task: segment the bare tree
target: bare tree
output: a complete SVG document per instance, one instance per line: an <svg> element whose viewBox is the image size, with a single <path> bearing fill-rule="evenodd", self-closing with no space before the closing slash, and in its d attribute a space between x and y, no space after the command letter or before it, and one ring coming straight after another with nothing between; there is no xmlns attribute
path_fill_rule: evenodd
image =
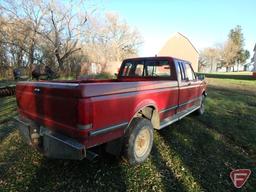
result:
<svg viewBox="0 0 256 192"><path fill-rule="evenodd" d="M210 47L203 50L200 55L200 60L204 65L208 65L210 68L210 72L213 72L217 70L217 68L226 67L226 71L229 71L231 67L234 67L236 61L236 57L237 53L239 50L239 46L238 46L231 40L229 39L224 43L214 47Z"/></svg>
<svg viewBox="0 0 256 192"><path fill-rule="evenodd" d="M64 61L74 53L81 49L77 45L79 36L83 30L84 27L87 20L85 10L81 9L81 5L84 1L73 1L62 3L59 1L48 1L26 0L16 1L4 0L0 7L0 9L4 14L8 21L8 25L15 31L13 37L22 37L26 38L27 42L17 44L17 42L10 41L11 37L7 37L6 44L15 45L27 53L29 62L32 66L36 57L37 47L44 46L44 51L47 46L48 52L53 52L60 69L64 70ZM44 53L38 53L38 55L42 54Z"/></svg>
<svg viewBox="0 0 256 192"><path fill-rule="evenodd" d="M92 61L97 62L102 62L102 63L110 61L119 61L125 58L137 55L138 51L138 47L142 44L142 40L140 35L138 31L130 27L125 21L121 21L119 15L107 13L104 19L99 20L95 18L90 17L88 23L88 28L85 34L86 39L84 49Z"/></svg>
<svg viewBox="0 0 256 192"><path fill-rule="evenodd" d="M43 19L42 28L36 32L40 34L47 44L49 49L53 52L55 56L59 66L60 70L64 70L64 63L66 59L74 53L82 49L78 45L79 38L85 29L86 25L85 24L87 20L86 13L78 9L79 4L72 1L68 4L64 4L60 5L56 3L52 3L47 5L47 9L45 18Z"/></svg>
<svg viewBox="0 0 256 192"><path fill-rule="evenodd" d="M210 72L215 72L217 70L217 66L221 59L221 54L220 56L221 50L219 48L215 47L212 48L210 47L205 49L200 53L200 62L204 64L205 65L210 67Z"/></svg>
<svg viewBox="0 0 256 192"><path fill-rule="evenodd" d="M222 64L225 68L226 66L226 71L228 72L231 67L234 67L236 61L236 57L237 53L239 50L239 46L236 45L238 44L235 44L232 40L228 40L224 45L223 47L222 54Z"/></svg>
<svg viewBox="0 0 256 192"><path fill-rule="evenodd" d="M85 7L85 0L75 1L71 0L67 1L50 0L2 0L0 6L0 55L6 55L6 62L12 65L23 66L32 69L32 64L42 64L49 65L63 72L79 74L77 73L81 63L89 60L92 62L105 64L109 61L118 61L128 57L136 55L138 51L138 47L142 42L138 31L130 27L126 22L121 20L119 16L114 14L108 14L96 18L92 16L93 10L89 13L87 7Z"/></svg>

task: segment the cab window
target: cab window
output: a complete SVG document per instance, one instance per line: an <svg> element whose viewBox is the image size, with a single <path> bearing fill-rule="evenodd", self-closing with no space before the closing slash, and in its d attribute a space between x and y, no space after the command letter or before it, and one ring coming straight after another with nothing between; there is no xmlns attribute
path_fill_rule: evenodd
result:
<svg viewBox="0 0 256 192"><path fill-rule="evenodd" d="M144 74L144 64L143 63L139 63L136 65L135 72L135 76L143 76Z"/></svg>
<svg viewBox="0 0 256 192"><path fill-rule="evenodd" d="M169 65L168 61L146 61L145 68L146 66L147 76L166 77L170 77L171 75L170 65Z"/></svg>
<svg viewBox="0 0 256 192"><path fill-rule="evenodd" d="M155 77L161 79L175 80L176 78L174 65L171 65L168 60L147 60L142 59L144 60L129 60L125 61L122 65L121 72L120 70L121 77L137 77L150 78Z"/></svg>
<svg viewBox="0 0 256 192"><path fill-rule="evenodd" d="M123 68L122 75L123 76L129 76L130 70L131 72L132 64L131 62L126 62L128 63L125 63Z"/></svg>

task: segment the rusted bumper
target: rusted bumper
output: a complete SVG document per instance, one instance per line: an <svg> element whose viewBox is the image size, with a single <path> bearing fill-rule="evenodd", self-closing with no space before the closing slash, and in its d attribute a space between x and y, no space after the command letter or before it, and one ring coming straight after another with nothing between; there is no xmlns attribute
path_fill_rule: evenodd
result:
<svg viewBox="0 0 256 192"><path fill-rule="evenodd" d="M50 130L42 126L39 126L35 129L32 124L27 121L21 120L17 117L13 119L15 119L17 127L18 127L22 136L26 142L27 143L32 146L37 148L40 151L46 156L50 158L61 159L66 159L81 160L85 158L86 156L86 151L85 146L73 139L64 135L50 131ZM38 138L39 142L36 142L32 139L34 139L33 134L38 136Z"/></svg>

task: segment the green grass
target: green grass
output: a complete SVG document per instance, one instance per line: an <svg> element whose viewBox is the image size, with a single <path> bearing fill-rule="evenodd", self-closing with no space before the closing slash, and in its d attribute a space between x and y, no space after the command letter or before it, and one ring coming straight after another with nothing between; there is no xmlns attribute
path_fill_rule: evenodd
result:
<svg viewBox="0 0 256 192"><path fill-rule="evenodd" d="M224 79L228 79L245 80L250 80L254 81L256 78L252 76L252 72L216 72L212 73L197 73L199 74L203 74L208 78L213 78Z"/></svg>
<svg viewBox="0 0 256 192"><path fill-rule="evenodd" d="M17 83L15 81L11 80L0 80L0 88L3 87L11 85L15 85Z"/></svg>
<svg viewBox="0 0 256 192"><path fill-rule="evenodd" d="M217 74L226 75L252 75L252 72L248 71L242 71L238 72L213 72L208 74L216 74L219 75Z"/></svg>
<svg viewBox="0 0 256 192"><path fill-rule="evenodd" d="M8 97L0 98L0 124L2 127L2 123L5 122L9 121L13 116L17 114L17 110L15 97L11 96Z"/></svg>
<svg viewBox="0 0 256 192"><path fill-rule="evenodd" d="M15 115L15 101L13 97L0 98L0 116L2 120L0 127L0 191L123 191L236 191L229 177L230 170L238 168L250 168L253 172L246 185L239 191L256 191L256 93L256 81L212 78L208 79L209 85L208 97L206 103L206 113L202 116L191 115L163 130L154 132L154 146L150 157L144 164L137 166L130 166L123 159L119 159L103 153L98 160L94 161L85 160L81 161L51 160L45 158L22 141L10 117Z"/></svg>
<svg viewBox="0 0 256 192"><path fill-rule="evenodd" d="M206 80L209 85L211 91L211 88L219 90L223 90L224 92L241 93L242 95L246 94L246 95L250 94L251 95L256 95L256 79L254 80L249 80L233 79L229 79L211 78L207 78Z"/></svg>

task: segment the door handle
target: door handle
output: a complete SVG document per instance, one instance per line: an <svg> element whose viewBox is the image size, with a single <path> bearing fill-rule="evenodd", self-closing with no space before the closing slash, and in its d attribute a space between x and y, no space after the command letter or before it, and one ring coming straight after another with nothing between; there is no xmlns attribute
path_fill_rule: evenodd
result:
<svg viewBox="0 0 256 192"><path fill-rule="evenodd" d="M191 82L190 82L186 85L190 86L191 84Z"/></svg>

